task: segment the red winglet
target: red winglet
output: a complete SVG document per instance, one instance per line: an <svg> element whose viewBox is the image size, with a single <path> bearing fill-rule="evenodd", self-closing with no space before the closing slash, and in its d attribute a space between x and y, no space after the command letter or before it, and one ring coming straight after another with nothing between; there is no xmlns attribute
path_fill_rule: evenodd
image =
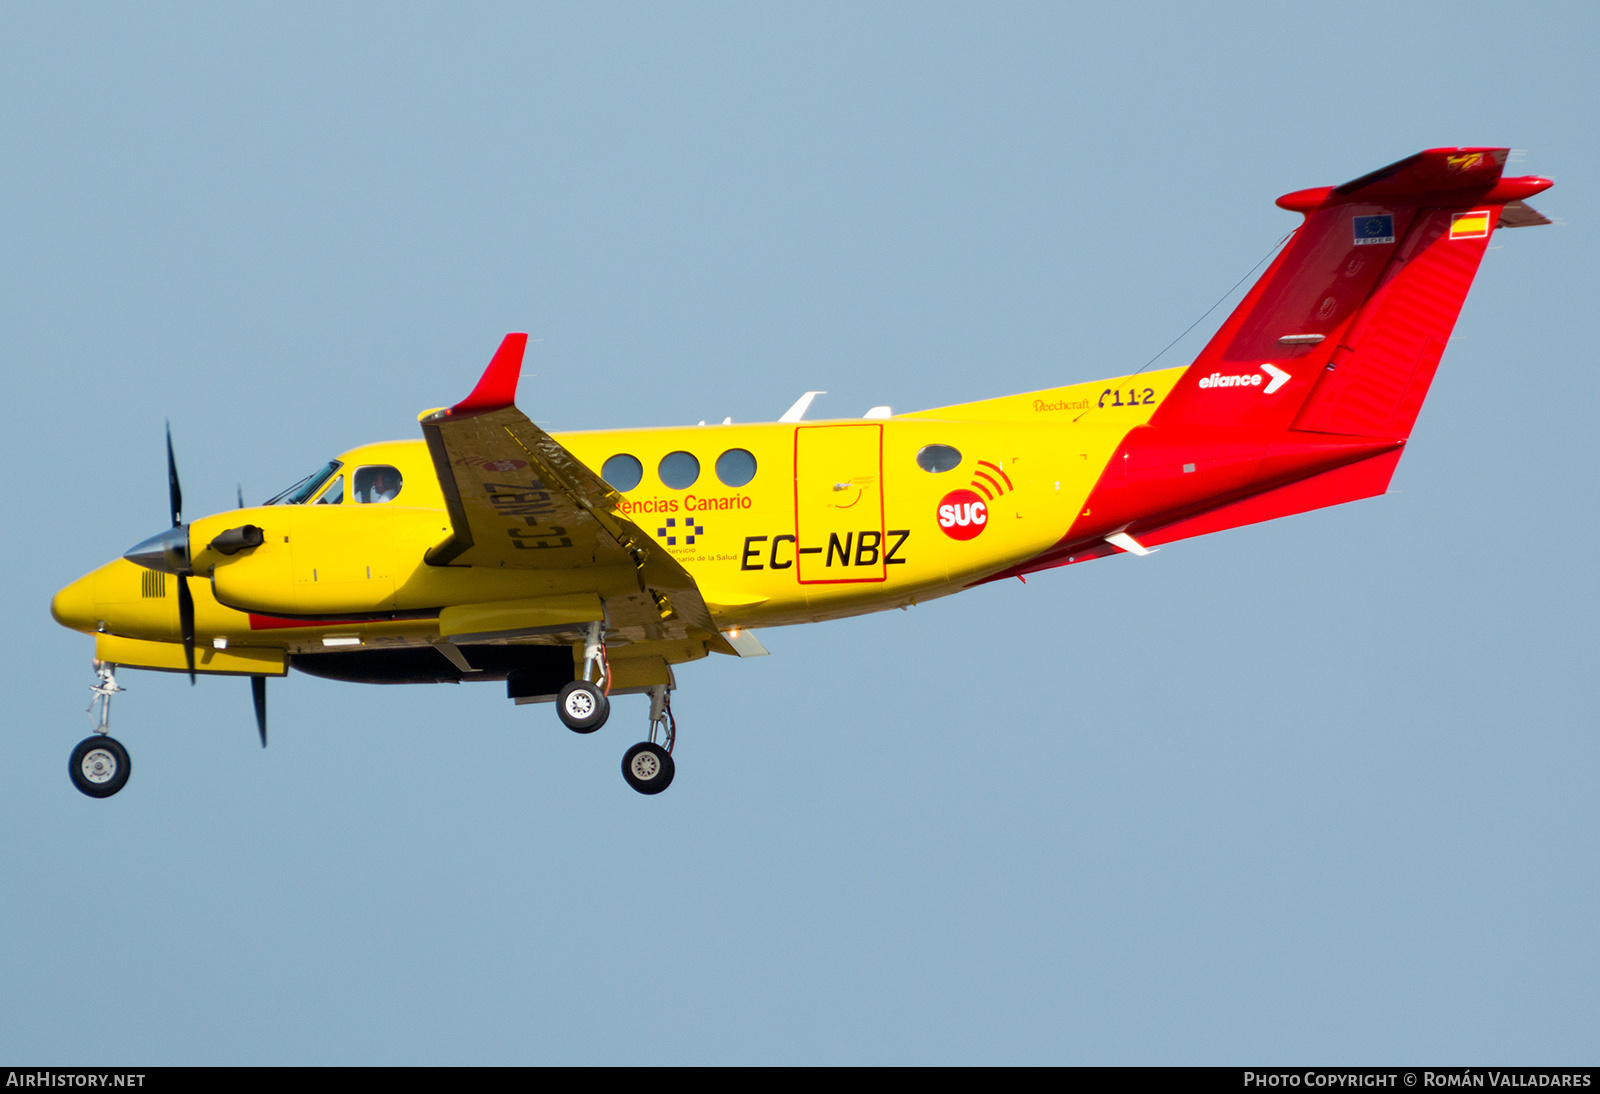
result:
<svg viewBox="0 0 1600 1094"><path fill-rule="evenodd" d="M473 391L463 400L451 407L451 415L497 410L513 405L528 337L526 333L509 333L504 339Z"/></svg>

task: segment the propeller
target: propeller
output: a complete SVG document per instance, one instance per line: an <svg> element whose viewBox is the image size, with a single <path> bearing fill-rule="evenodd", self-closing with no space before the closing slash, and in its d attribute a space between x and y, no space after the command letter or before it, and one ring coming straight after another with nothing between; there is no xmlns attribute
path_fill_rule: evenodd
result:
<svg viewBox="0 0 1600 1094"><path fill-rule="evenodd" d="M195 642L195 614L193 597L188 585L188 567L184 566L184 572L178 573L178 607L181 639L183 644L186 662L192 686L196 683ZM169 420L166 426L166 442L172 529L181 528L182 495L176 466Z"/></svg>
<svg viewBox="0 0 1600 1094"><path fill-rule="evenodd" d="M195 605L188 582L192 572L188 527L182 522L182 495L169 421L165 424L171 528L143 541L124 553L124 558L146 568L176 576L180 633L191 685L197 683ZM262 530L251 524L220 533L209 546L226 555L233 555L244 549L260 546L263 541ZM266 677L252 675L252 691L258 728L263 748L267 742L266 707ZM237 489L239 507L245 507L241 484Z"/></svg>
<svg viewBox="0 0 1600 1094"><path fill-rule="evenodd" d="M257 675L251 677L252 689L255 711L261 742L263 748L267 747L267 693L266 689L267 677Z"/></svg>
<svg viewBox="0 0 1600 1094"><path fill-rule="evenodd" d="M168 468L171 523L174 528L181 526L182 495L175 460L169 419L166 424L166 444Z"/></svg>

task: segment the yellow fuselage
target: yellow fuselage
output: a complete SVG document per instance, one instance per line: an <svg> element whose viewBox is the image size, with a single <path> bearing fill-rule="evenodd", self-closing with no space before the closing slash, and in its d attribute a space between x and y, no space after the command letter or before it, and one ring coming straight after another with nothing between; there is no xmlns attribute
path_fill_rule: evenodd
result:
<svg viewBox="0 0 1600 1094"><path fill-rule="evenodd" d="M1184 370L1172 370L884 418L564 433L556 439L596 473L619 453L636 457L645 473L618 508L691 574L723 631L811 622L903 606L957 591L1051 548L1071 526L1128 430L1147 422ZM282 673L289 655L353 646L421 645L440 640L439 610L453 606L516 603L625 588L635 580L629 567L554 570L429 565L423 557L452 534L446 503L424 441L370 444L340 455L341 473L322 490L343 489L343 504L280 505L222 512L190 524L200 672ZM52 606L59 623L98 635L97 658L137 667L182 669L174 578L118 559L61 590ZM398 468L405 484L392 502L355 505L348 474L370 464ZM256 524L266 535L247 566L230 565L204 546L224 529ZM700 473L688 486L669 487L657 473L663 458L679 451L696 457ZM755 456L755 476L733 487L719 480L718 460L732 449ZM925 471L917 456L930 446L949 446L961 459L949 470ZM705 655L705 645L681 642L652 652L671 664Z"/></svg>

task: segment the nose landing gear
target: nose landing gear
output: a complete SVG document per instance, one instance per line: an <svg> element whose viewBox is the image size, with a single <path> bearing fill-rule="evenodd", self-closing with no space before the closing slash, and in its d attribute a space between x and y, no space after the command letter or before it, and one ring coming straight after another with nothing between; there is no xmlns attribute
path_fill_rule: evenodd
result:
<svg viewBox="0 0 1600 1094"><path fill-rule="evenodd" d="M89 688L95 696L88 710L92 714L99 708L93 735L80 742L74 749L69 760L69 775L74 786L85 795L96 798L110 797L122 789L131 774L131 760L126 749L109 734L109 715L112 697L118 692L125 690L116 684L113 665L106 662L95 662L98 682Z"/></svg>
<svg viewBox="0 0 1600 1094"><path fill-rule="evenodd" d="M116 794L126 783L131 772L131 761L125 748L111 736L100 735L87 738L78 744L72 753L69 762L69 774L74 786L85 795L95 798L105 798Z"/></svg>

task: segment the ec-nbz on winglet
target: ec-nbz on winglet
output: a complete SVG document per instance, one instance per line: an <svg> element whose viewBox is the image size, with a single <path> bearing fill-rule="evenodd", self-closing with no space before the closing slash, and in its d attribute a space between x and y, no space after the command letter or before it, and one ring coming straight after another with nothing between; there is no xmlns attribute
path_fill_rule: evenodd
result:
<svg viewBox="0 0 1600 1094"><path fill-rule="evenodd" d="M1549 223L1522 201L1551 185L1541 177L1502 178L1505 148L1430 149L1343 185L1293 192L1277 202L1305 221L1191 366L905 414L875 406L864 419L804 421L802 404L775 423L546 434L513 405L526 335L508 335L475 388L459 404L420 415L422 439L372 444L347 451L266 504L183 522L176 468L168 445L172 527L58 592L51 607L59 623L94 635L98 730L72 752L70 776L83 793L103 798L122 788L130 769L126 749L106 734L116 666L250 677L264 745L266 680L289 669L360 683L502 681L516 702L554 701L565 725L589 733L605 723L613 693L650 695L650 733L623 758L623 776L640 793L657 793L672 780L674 667L714 652L751 657L765 652L749 629L812 622L908 605L988 582L1384 493L1494 230Z"/></svg>

